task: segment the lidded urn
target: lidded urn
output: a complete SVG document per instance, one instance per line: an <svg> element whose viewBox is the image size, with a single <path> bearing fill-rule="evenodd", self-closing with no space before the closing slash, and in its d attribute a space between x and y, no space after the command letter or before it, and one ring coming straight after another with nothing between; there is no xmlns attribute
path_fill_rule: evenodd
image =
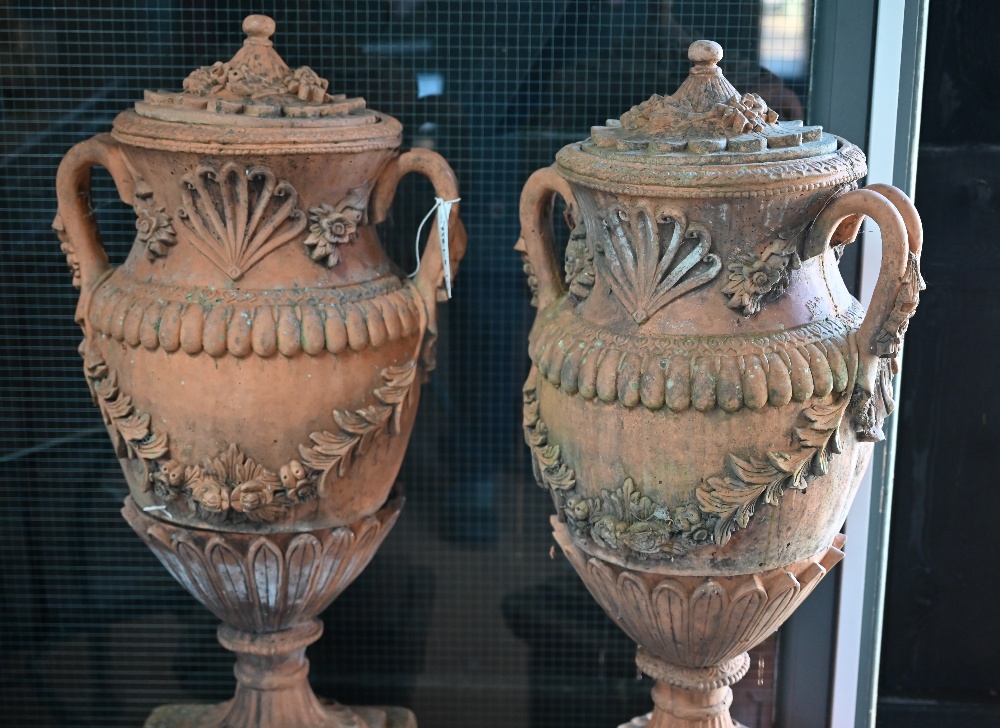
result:
<svg viewBox="0 0 1000 728"><path fill-rule="evenodd" d="M903 192L885 184L856 188L867 168L859 147L818 127L780 119L760 96L737 92L719 68L723 49L709 40L690 46L691 74L671 96L655 95L559 151L553 165L530 176L519 205L523 234L518 244L538 312L528 340L532 366L524 387L524 430L539 484L551 493L557 511L556 536L594 595L641 646L639 666L667 687L653 691L657 704L679 704L668 692L712 684L727 691L748 649L778 627L839 553L837 537L892 402L891 381L899 346L923 285L918 268L922 230L917 213ZM867 311L847 290L837 266L843 247L855 239L864 215L873 218L883 233L882 263L876 290ZM551 222L553 195L564 198L572 230L562 255L556 249ZM705 706L722 704L703 696L702 719L724 721L689 725L732 725ZM655 712L649 725L676 725ZM730 666L714 677L706 676L720 665Z"/></svg>
<svg viewBox="0 0 1000 728"><path fill-rule="evenodd" d="M396 119L368 108L364 100L328 92L328 82L308 67L289 68L270 42L276 23L266 16L249 16L242 26L248 38L231 60L201 67L184 79L182 91L153 91L116 118L112 129L69 150L57 171L58 214L54 223L80 294L75 318L82 328L85 374L121 462L131 494L122 513L173 575L224 622L218 639L238 654L236 698L220 706L154 714L149 726L363 726L411 725L408 711L352 711L320 704L309 689L304 649L323 632L317 616L363 569L398 516L401 499L388 500L412 429L423 378L433 366L438 304L446 299L465 246L455 175L441 155L421 149L400 153L402 126ZM438 216L416 274L408 276L386 255L374 227L385 219L401 177L412 172L428 177L438 198ZM135 211L135 239L125 262L111 266L89 205L90 172L97 165L109 170L121 199Z"/></svg>
<svg viewBox="0 0 1000 728"><path fill-rule="evenodd" d="M172 522L215 529L282 530L347 524L382 507L400 463L418 402L422 347L433 339L444 266L435 232L415 279L408 279L381 248L374 226L384 219L401 175L412 171L427 175L443 200L458 198L454 175L442 157L422 149L399 155L402 127L394 118L367 108L364 99L328 93L327 82L308 67L289 69L272 46L273 20L253 15L243 23L248 39L231 60L200 68L187 77L180 92L153 91L115 119L113 130L79 145L66 155L58 175L59 215L55 223L81 293L76 316L85 333L86 374L106 420L138 507L158 507L157 516ZM122 266L110 267L87 203L89 171L96 164L109 169L123 201L136 211L136 234L130 254ZM453 269L465 248L457 208L452 209L450 252Z"/></svg>

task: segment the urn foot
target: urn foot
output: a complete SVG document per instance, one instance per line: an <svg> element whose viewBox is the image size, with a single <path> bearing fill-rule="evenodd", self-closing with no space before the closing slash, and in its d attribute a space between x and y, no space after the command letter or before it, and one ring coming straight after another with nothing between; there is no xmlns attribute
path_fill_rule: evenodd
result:
<svg viewBox="0 0 1000 728"><path fill-rule="evenodd" d="M331 722L324 724L331 726L350 726L354 728L417 728L417 722L412 712L406 709L397 707L359 707L349 708L336 704L323 704L323 708L329 715ZM207 726L221 726L226 724L217 722L220 717L219 712L227 707L229 703L218 705L184 704L166 705L156 708L144 724L144 728L203 728ZM245 724L233 723L234 728ZM292 726L283 722L282 726Z"/></svg>
<svg viewBox="0 0 1000 728"><path fill-rule="evenodd" d="M657 681L651 693L656 709L647 716L633 720L631 725L647 728L744 728L731 718L729 711L733 698L731 686L744 677L750 666L749 654L745 652L721 664L709 667L693 668L672 664L651 655L639 647L636 661L641 671Z"/></svg>

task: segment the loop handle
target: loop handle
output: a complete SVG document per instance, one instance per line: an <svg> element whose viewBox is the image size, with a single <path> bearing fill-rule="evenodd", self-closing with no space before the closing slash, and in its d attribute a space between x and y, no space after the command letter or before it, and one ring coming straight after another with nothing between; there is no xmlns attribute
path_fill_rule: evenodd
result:
<svg viewBox="0 0 1000 728"><path fill-rule="evenodd" d="M90 203L91 173L94 166L103 166L111 174L121 200L130 207L134 205L135 181L125 158L122 146L108 134L101 134L76 145L66 154L59 166L56 179L58 211L53 223L69 265L73 273L73 283L81 292L76 313L76 321L83 325L86 309L94 290L111 268Z"/></svg>
<svg viewBox="0 0 1000 728"><path fill-rule="evenodd" d="M532 273L537 283L537 291L533 290L537 298L538 311L544 309L564 293L564 287L557 260L552 215L555 194L561 196L567 205L575 208L575 199L568 181L552 166L538 170L529 177L522 191L519 209L521 225L521 236L514 248L525 255L531 270L529 274L529 287Z"/></svg>
<svg viewBox="0 0 1000 728"><path fill-rule="evenodd" d="M918 267L923 238L921 219L910 199L899 189L887 184L872 184L865 189L850 191L833 200L816 218L806 238L803 257L808 258L822 253L832 245L853 241L863 216L872 217L882 232L882 252L881 265L874 292L865 317L858 331L859 367L857 385L861 392L855 394L861 399L858 434L861 439L872 441L882 440L879 416L871 414L879 376L887 378L880 390L886 390L890 376L882 360L890 360L894 374L895 362L908 322L919 302L919 292L925 287Z"/></svg>
<svg viewBox="0 0 1000 728"><path fill-rule="evenodd" d="M380 174L371 198L370 209L372 223L377 224L385 220L401 179L407 174L414 172L427 177L434 189L437 197L447 201L457 200L459 196L458 183L454 172L442 156L430 150L417 148L410 150L390 161ZM444 268L437 225L431 227L430 234L413 281L425 302L430 318L434 321L437 302L449 300L444 284ZM450 269L453 278L466 251L467 241L465 229L459 215L459 205L456 201L451 207L448 226Z"/></svg>

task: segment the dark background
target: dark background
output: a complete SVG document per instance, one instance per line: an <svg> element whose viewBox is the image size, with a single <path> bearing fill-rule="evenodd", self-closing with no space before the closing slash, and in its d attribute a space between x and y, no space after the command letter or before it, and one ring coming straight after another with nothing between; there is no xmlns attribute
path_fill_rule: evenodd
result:
<svg viewBox="0 0 1000 728"><path fill-rule="evenodd" d="M637 680L633 645L598 608L563 558L550 558L549 498L533 484L521 438L520 388L527 369L526 334L533 316L519 257L511 250L519 234L519 189L532 171L551 162L555 150L655 92L672 92L687 73L686 45L698 37L716 38L726 46L726 72L742 89L780 92L789 116L801 116L806 101L806 64L784 82L761 68L758 58L765 4L757 0L648 2L644 0L389 2L361 0L239 3L102 1L98 2L0 2L0 276L0 655L0 725L135 727L158 703L225 700L233 690L232 657L215 643L215 619L171 579L118 515L125 485L82 375L69 272L50 224L55 211L53 184L59 159L72 144L109 129L113 118L150 88L177 88L193 68L230 58L242 41L241 22L248 12L265 12L277 20L276 47L291 67L308 64L331 81L331 91L365 96L371 107L398 117L406 127L404 145L430 145L446 156L459 175L470 245L444 316L438 369L424 391L419 420L400 479L409 499L403 516L368 569L324 616L326 634L309 652L316 691L348 703L384 703L411 706L424 727L613 726L650 709L650 680ZM413 269L413 233L434 197L425 181L405 180L381 240L403 267ZM119 202L106 172L95 173L94 206L113 262L123 260L134 236L134 214ZM734 712L748 726L764 726L772 711L774 659L772 645L760 652ZM423 73L441 77L441 93L420 99L418 81ZM793 0L766 4L771 14L808 6Z"/></svg>
<svg viewBox="0 0 1000 728"><path fill-rule="evenodd" d="M309 64L339 92L366 96L370 106L401 118L408 145L434 145L458 171L471 246L444 318L438 370L424 392L419 420L401 478L409 499L403 517L367 571L324 616L326 635L310 652L316 691L346 701L412 706L424 726L607 728L649 709L649 680L637 681L630 643L598 609L562 558L550 559L549 500L530 480L520 433L520 386L526 370L525 337L532 318L518 257L510 250L518 235L517 201L522 182L562 146L655 92L670 93L687 73L686 44L698 36L719 40L726 48L725 73L740 90L760 92L789 118L809 113L807 74L773 76L760 68L763 15L797 8L795 0L592 0L263 2L247 7L221 2L0 2L0 606L0 725L135 727L160 702L224 700L232 691L231 657L214 642L215 619L172 581L118 515L125 484L83 380L69 273L52 230L55 167L69 146L102 131L147 88L177 88L190 69L230 57L242 41L241 20L248 12L266 12L277 19L276 47L291 66ZM994 80L1000 63L1000 5L990 0L932 0L916 198L927 228L923 268L928 285L906 341L878 726L1000 725L1000 669L992 657L1000 638L1000 600L992 549L1000 491L994 460L1000 449L1000 403L994 376L1000 136ZM433 198L425 183L407 180L381 238L404 268L412 264L412 234ZM105 173L96 174L94 203L113 260L122 261L134 234L132 212L120 204ZM775 661L767 650L743 684L733 714L750 727L769 725ZM418 74L443 76L443 93L418 99Z"/></svg>
<svg viewBox="0 0 1000 728"><path fill-rule="evenodd" d="M1000 572L996 560L996 526L992 514L1000 512L1000 478L995 462L1000 449L1000 389L997 385L998 321L994 293L1000 270L1000 101L990 89L1000 67L1000 4L989 0L931 1L915 201L925 225L925 242L921 265L928 285L905 342L878 710L880 727L1000 725L1000 665L995 657L1000 641Z"/></svg>

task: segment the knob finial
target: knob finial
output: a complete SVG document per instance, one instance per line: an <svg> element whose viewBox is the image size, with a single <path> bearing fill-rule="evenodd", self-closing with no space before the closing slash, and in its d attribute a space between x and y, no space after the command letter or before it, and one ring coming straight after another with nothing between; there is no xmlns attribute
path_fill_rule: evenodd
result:
<svg viewBox="0 0 1000 728"><path fill-rule="evenodd" d="M276 25L274 20L268 16L264 15L251 15L246 17L243 23L242 28L248 37L246 42L257 44L271 44L270 38L275 31Z"/></svg>
<svg viewBox="0 0 1000 728"><path fill-rule="evenodd" d="M698 66L703 66L711 67L716 65L723 57L723 49L721 45L713 41L707 40L697 40L689 46L688 56L690 60Z"/></svg>

